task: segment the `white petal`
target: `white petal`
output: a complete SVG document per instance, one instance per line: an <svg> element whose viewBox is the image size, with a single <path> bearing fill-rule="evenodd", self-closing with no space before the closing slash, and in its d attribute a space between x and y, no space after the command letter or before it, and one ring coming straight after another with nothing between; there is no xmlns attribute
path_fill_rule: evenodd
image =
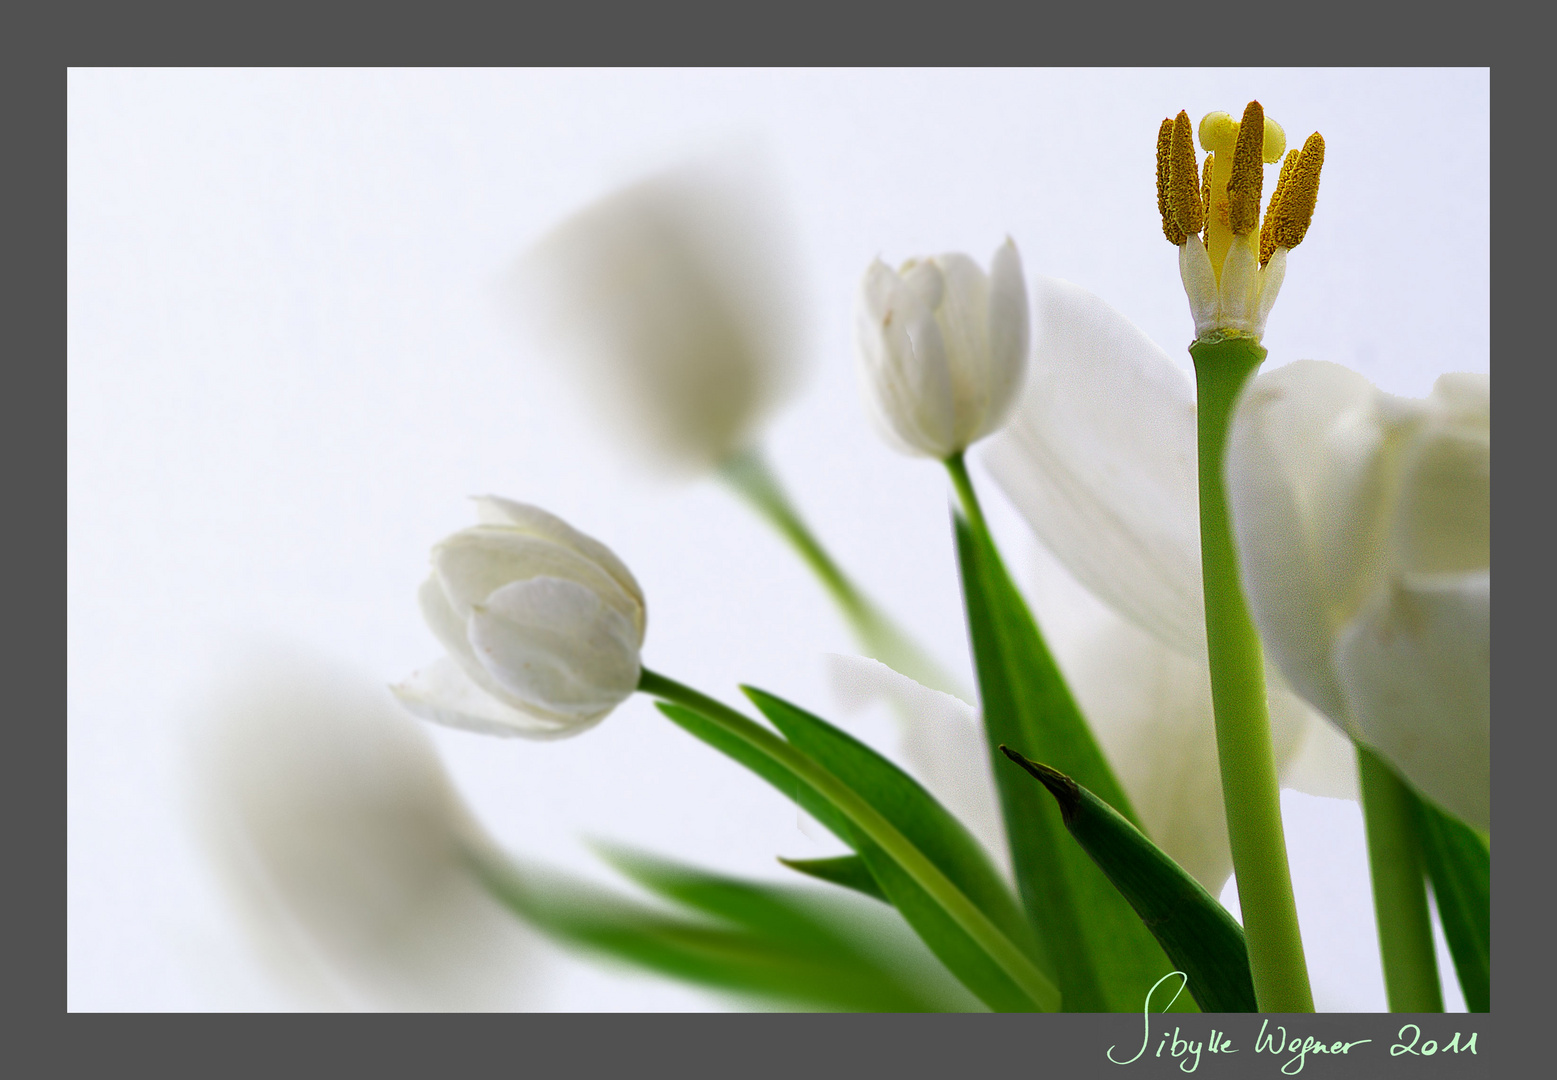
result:
<svg viewBox="0 0 1557 1080"><path fill-rule="evenodd" d="M1398 566L1406 572L1421 574L1452 574L1483 570L1490 566L1490 433L1483 428L1436 415L1419 427L1402 452L1398 495L1392 530L1393 555Z"/></svg>
<svg viewBox="0 0 1557 1080"><path fill-rule="evenodd" d="M419 718L452 727L490 735L548 739L574 734L576 725L506 705L472 682L462 667L449 657L443 657L416 671L404 681L391 687L392 692L406 709Z"/></svg>
<svg viewBox="0 0 1557 1080"><path fill-rule="evenodd" d="M988 280L982 268L967 255L953 253L938 256L934 261L943 275L944 291L941 303L934 309L944 345L954 399L955 443L965 447L980 429L989 410L990 358L988 342Z"/></svg>
<svg viewBox="0 0 1557 1080"><path fill-rule="evenodd" d="M1026 389L1009 424L990 443L983 460L994 477L1037 534L1077 579L1121 614L1181 652L1204 655L1203 603L1199 557L1198 488L1195 409L1189 377L1140 331L1097 297L1067 282L1042 277L1037 284L1036 341Z"/></svg>
<svg viewBox="0 0 1557 1080"><path fill-rule="evenodd" d="M1390 432L1379 411L1379 395L1365 378L1338 365L1301 361L1256 377L1241 395L1229 436L1226 478L1244 589L1267 651L1298 693L1339 723L1348 723L1346 705L1330 663L1335 633L1363 601L1385 553L1384 536L1389 454L1384 453Z"/></svg>
<svg viewBox="0 0 1557 1080"><path fill-rule="evenodd" d="M1269 315L1278 296L1285 276L1288 249L1277 247L1273 253L1270 260L1260 271L1258 277L1258 298L1253 332L1258 336L1263 336Z"/></svg>
<svg viewBox="0 0 1557 1080"><path fill-rule="evenodd" d="M956 419L952 381L939 325L919 294L878 261L866 273L856 310L856 334L861 363L861 386L873 417L893 444L907 452L943 458L955 449ZM927 271L939 282L939 271L932 266Z"/></svg>
<svg viewBox="0 0 1557 1080"><path fill-rule="evenodd" d="M1281 786L1317 796L1355 800L1360 798L1357 773L1355 745L1349 735L1291 692L1278 690L1272 681L1269 703L1274 723L1277 714L1298 715L1302 718L1302 739L1288 760L1279 766Z"/></svg>
<svg viewBox="0 0 1557 1080"><path fill-rule="evenodd" d="M469 641L466 620L454 610L438 578L434 575L425 581L418 591L418 603L425 622L452 659L464 673L467 681L474 683L482 692L510 708L517 707L517 702L508 701L508 695L486 670L477 657Z"/></svg>
<svg viewBox="0 0 1557 1080"><path fill-rule="evenodd" d="M988 286L988 341L990 365L988 376L988 411L981 426L972 437L976 440L992 433L1005 423L1016 403L1026 379L1029 366L1031 324L1025 279L1019 254L1010 238L996 250L992 260Z"/></svg>
<svg viewBox="0 0 1557 1080"><path fill-rule="evenodd" d="M541 577L507 585L494 592L469 618L470 642L482 664L507 693L534 711L587 725L595 722L635 691L640 675L636 629L589 588L572 581Z"/></svg>
<svg viewBox="0 0 1557 1080"><path fill-rule="evenodd" d="M1242 238L1235 238L1229 249L1222 268L1219 285L1220 307L1218 327L1236 329L1246 333L1257 334L1259 288L1258 276L1259 270L1257 251Z"/></svg>
<svg viewBox="0 0 1557 1080"><path fill-rule="evenodd" d="M1335 665L1362 740L1379 751L1428 797L1476 827L1490 828L1490 572L1457 577L1401 579L1381 589L1336 644Z"/></svg>
<svg viewBox="0 0 1557 1080"><path fill-rule="evenodd" d="M570 548L594 562L609 574L641 607L644 603L643 592L630 570L606 545L579 531L560 518L538 507L497 496L475 496L479 521L483 524L512 526L526 533Z"/></svg>
<svg viewBox="0 0 1557 1080"><path fill-rule="evenodd" d="M1182 282L1188 298L1197 338L1215 329L1219 305L1217 278L1206 247L1197 236L1191 236L1179 248L1179 266Z"/></svg>
<svg viewBox="0 0 1557 1080"><path fill-rule="evenodd" d="M953 696L928 688L874 659L829 653L826 658L832 691L842 707L854 712L881 701L891 705L901 724L903 753L910 772L980 841L996 863L1009 872L1009 856L985 738L974 707Z"/></svg>
<svg viewBox="0 0 1557 1080"><path fill-rule="evenodd" d="M433 551L433 567L456 613L464 618L499 588L513 582L543 576L573 581L597 593L609 606L634 623L641 643L644 629L643 604L596 562L568 546L508 527L496 526L477 526L460 531L439 544Z"/></svg>

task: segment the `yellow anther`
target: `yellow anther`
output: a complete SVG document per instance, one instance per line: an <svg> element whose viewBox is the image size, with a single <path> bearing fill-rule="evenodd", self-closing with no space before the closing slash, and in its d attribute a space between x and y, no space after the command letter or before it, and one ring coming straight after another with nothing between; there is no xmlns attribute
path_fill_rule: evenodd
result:
<svg viewBox="0 0 1557 1080"><path fill-rule="evenodd" d="M1234 236L1247 234L1258 225L1263 181L1263 165L1265 127L1263 109L1258 101L1251 101L1247 106L1238 129L1227 189L1229 204L1228 224Z"/></svg>
<svg viewBox="0 0 1557 1080"><path fill-rule="evenodd" d="M1259 260L1262 267L1268 263L1277 246L1276 238L1277 224L1280 219L1282 203L1301 155L1300 151L1294 150L1288 154L1281 168L1275 188L1265 214L1260 236L1260 255Z"/></svg>
<svg viewBox="0 0 1557 1080"><path fill-rule="evenodd" d="M1197 234L1204 228L1205 218L1199 183L1200 170L1197 165L1191 126L1187 113L1182 110L1174 120L1169 156L1168 208L1179 230L1186 236Z"/></svg>
<svg viewBox="0 0 1557 1080"><path fill-rule="evenodd" d="M1201 185L1201 192L1203 212L1207 222L1211 217L1213 156L1209 154L1205 160Z"/></svg>
<svg viewBox="0 0 1557 1080"><path fill-rule="evenodd" d="M1177 225L1169 211L1168 193L1170 172L1170 150L1175 123L1171 117L1163 121L1159 131L1156 160L1157 200L1164 233L1169 242L1176 246L1183 244L1186 238L1185 234Z"/></svg>
<svg viewBox="0 0 1557 1080"><path fill-rule="evenodd" d="M1320 176L1324 155L1324 139L1315 131L1306 141L1281 201L1280 212L1275 234L1276 246L1294 248L1302 241L1310 224L1316 203Z"/></svg>

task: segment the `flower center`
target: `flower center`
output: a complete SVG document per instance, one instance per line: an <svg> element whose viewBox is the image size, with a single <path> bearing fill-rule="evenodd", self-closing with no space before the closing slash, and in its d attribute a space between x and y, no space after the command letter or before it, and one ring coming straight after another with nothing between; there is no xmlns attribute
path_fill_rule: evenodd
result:
<svg viewBox="0 0 1557 1080"><path fill-rule="evenodd" d="M1218 284L1229 252L1236 243L1258 252L1260 266L1267 264L1277 248L1293 248L1302 240L1312 219L1325 143L1317 132L1310 136L1302 149L1287 153L1261 227L1260 211L1264 165L1281 161L1287 140L1280 125L1266 117L1258 101L1248 103L1240 122L1224 112L1210 112L1200 122L1198 132L1200 147L1208 153L1202 168L1198 165L1188 113L1163 121L1159 131L1157 154L1158 203L1166 238L1177 247L1201 232Z"/></svg>

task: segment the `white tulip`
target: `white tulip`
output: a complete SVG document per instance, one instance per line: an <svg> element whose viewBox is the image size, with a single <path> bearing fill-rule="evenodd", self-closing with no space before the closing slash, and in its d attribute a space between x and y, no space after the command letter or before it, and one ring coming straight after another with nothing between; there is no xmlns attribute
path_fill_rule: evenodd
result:
<svg viewBox="0 0 1557 1080"><path fill-rule="evenodd" d="M472 869L470 854L490 843L452 786L424 732L369 680L354 678L312 658L247 649L242 665L222 682L199 716L189 765L195 823L245 930L272 971L311 1004L326 1008L500 1010L520 1006L537 961L533 937L488 894Z"/></svg>
<svg viewBox="0 0 1557 1080"><path fill-rule="evenodd" d="M439 723L493 734L545 738L567 737L594 725L636 690L646 623L645 598L630 572L608 548L540 509L493 496L476 499L482 524L454 534L433 550L433 573L418 593L423 616L449 655L392 689L413 714Z"/></svg>
<svg viewBox="0 0 1557 1080"><path fill-rule="evenodd" d="M1063 570L1100 603L1081 625L1069 614L1088 598L1068 595L1064 575L1048 572L1033 600L1035 612L1087 719L1153 839L1216 895L1230 870L1207 666L1198 518L1196 415L1192 380L1151 340L1099 298L1067 282L1045 278L1038 281L1034 358L1026 389L1007 427L990 444L982 460ZM1315 794L1356 798L1352 747L1269 671L1273 747L1284 784Z"/></svg>
<svg viewBox="0 0 1557 1080"><path fill-rule="evenodd" d="M798 383L801 311L781 212L752 167L730 159L684 167L635 184L580 211L537 244L520 268L521 301L548 348L563 354L609 421L652 460L679 471L705 471L752 446L760 423Z"/></svg>
<svg viewBox="0 0 1557 1080"><path fill-rule="evenodd" d="M1019 393L1027 369L1029 340L1028 304L1020 257L1009 238L994 254L989 275L965 254L946 254L923 261L910 260L895 272L877 259L865 273L856 310L856 331L863 393L876 426L890 443L904 452L945 459L996 430L1004 422Z"/></svg>
<svg viewBox="0 0 1557 1080"><path fill-rule="evenodd" d="M1486 375L1444 375L1425 401L1382 394L1360 375L1334 364L1301 361L1259 376L1243 391L1229 436L1226 476L1245 592L1268 652L1300 693L1360 741L1376 749L1424 794L1481 829L1490 825L1490 382Z"/></svg>

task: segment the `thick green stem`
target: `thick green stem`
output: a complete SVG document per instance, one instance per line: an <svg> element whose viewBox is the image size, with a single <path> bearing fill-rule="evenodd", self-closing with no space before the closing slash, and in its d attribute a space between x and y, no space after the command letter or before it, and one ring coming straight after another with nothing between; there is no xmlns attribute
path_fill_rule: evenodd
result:
<svg viewBox="0 0 1557 1080"><path fill-rule="evenodd" d="M1059 1008L1060 991L928 858L856 792L782 738L728 706L685 685L643 667L638 690L692 710L781 765L831 803L865 835L898 863L1040 1008L1049 1011Z"/></svg>
<svg viewBox="0 0 1557 1080"><path fill-rule="evenodd" d="M754 449L728 457L718 470L721 479L739 494L793 547L824 587L844 615L865 653L927 686L967 699L967 693L907 636L849 578L802 519L760 451Z"/></svg>
<svg viewBox="0 0 1557 1080"><path fill-rule="evenodd" d="M1207 642L1219 761L1230 844L1257 1002L1262 1012L1307 1012L1313 1007L1287 859L1267 705L1262 646L1242 593L1223 476L1225 446L1232 410L1241 389L1267 353L1254 339L1217 334L1196 341L1190 348L1196 370L1198 394L1199 501Z"/></svg>
<svg viewBox="0 0 1557 1080"><path fill-rule="evenodd" d="M1415 796L1378 756L1358 743L1357 756L1375 909L1389 1008L1393 1012L1443 1012L1443 1004L1427 900L1421 828Z"/></svg>

